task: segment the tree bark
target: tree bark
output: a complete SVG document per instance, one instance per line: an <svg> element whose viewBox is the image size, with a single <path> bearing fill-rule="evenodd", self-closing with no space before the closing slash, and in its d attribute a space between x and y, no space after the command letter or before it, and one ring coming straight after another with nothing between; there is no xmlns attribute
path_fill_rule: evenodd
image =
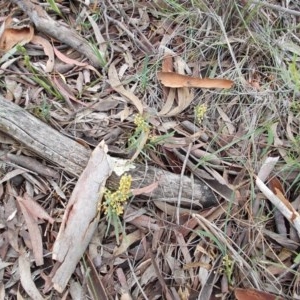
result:
<svg viewBox="0 0 300 300"><path fill-rule="evenodd" d="M87 164L91 151L75 141L57 131L45 123L35 117L22 108L6 100L0 96L0 131L8 135L43 159L62 168L64 171L77 177L80 175ZM152 184L155 180L159 182L159 186L149 195L153 199L173 202L177 199L180 185L182 185L181 204L187 200L187 204L191 202L201 207L208 207L216 204L216 199L212 191L201 181L197 179L192 179L187 176L182 176L175 174L152 166L136 165L136 168L126 172L132 175L133 179L132 188L138 188ZM119 179L117 175L113 174L107 181L107 186L113 189L118 186Z"/></svg>

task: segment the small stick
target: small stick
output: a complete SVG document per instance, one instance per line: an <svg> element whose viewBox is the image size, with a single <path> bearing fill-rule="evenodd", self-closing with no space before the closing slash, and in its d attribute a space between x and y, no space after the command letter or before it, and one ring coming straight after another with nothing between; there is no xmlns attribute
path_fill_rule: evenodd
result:
<svg viewBox="0 0 300 300"><path fill-rule="evenodd" d="M12 0L13 3L18 5L29 17L39 31L51 36L56 39L68 45L79 52L86 56L94 67L99 68L101 67L100 61L87 41L82 37L75 31L65 25L58 22L52 19L40 5L37 5L28 0Z"/></svg>
<svg viewBox="0 0 300 300"><path fill-rule="evenodd" d="M185 159L183 163L180 180L179 190L178 195L178 199L176 213L176 222L179 226L180 224L180 211L181 201L183 186L183 181L184 175L186 168L190 153L192 147L192 143L190 143L187 151Z"/></svg>

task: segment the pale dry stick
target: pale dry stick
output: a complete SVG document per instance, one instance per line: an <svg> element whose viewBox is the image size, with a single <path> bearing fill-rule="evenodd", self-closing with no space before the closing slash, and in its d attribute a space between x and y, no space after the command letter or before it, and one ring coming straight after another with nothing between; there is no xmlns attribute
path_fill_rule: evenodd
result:
<svg viewBox="0 0 300 300"><path fill-rule="evenodd" d="M264 1L262 1L252 0L251 3L258 5L264 6L272 9L275 10L285 13L292 14L290 15L300 16L300 12L298 11L287 8L282 7L278 5L271 4Z"/></svg>
<svg viewBox="0 0 300 300"><path fill-rule="evenodd" d="M28 0L12 0L13 3L16 4L26 13L39 31L51 36L56 39L68 45L79 52L86 56L94 67L99 68L102 66L98 58L95 54L92 48L86 40L82 37L74 30L67 27L67 25L62 24L52 19L40 5L35 4Z"/></svg>
<svg viewBox="0 0 300 300"><path fill-rule="evenodd" d="M4 160L3 161L8 163L12 163L19 167L20 166L25 169L47 177L59 178L59 173L53 169L39 162L37 159L30 157L22 155L16 155L9 153L0 151L0 160Z"/></svg>
<svg viewBox="0 0 300 300"><path fill-rule="evenodd" d="M256 177L256 184L260 190L267 198L284 216L293 226L296 230L299 236L300 236L300 215L288 201L284 199L281 199L274 194L264 183L259 177Z"/></svg>
<svg viewBox="0 0 300 300"><path fill-rule="evenodd" d="M183 179L186 168L190 153L192 147L192 143L190 143L187 150L185 160L184 160L181 172L180 183L179 187L178 198L176 212L176 221L177 225L180 225L180 211L181 201L183 186Z"/></svg>

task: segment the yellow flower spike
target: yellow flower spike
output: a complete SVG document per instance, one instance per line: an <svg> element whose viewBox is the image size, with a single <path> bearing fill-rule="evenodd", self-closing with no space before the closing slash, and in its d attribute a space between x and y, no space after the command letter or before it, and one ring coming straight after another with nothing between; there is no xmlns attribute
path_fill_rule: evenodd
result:
<svg viewBox="0 0 300 300"><path fill-rule="evenodd" d="M200 106L200 104L195 107L195 115L198 122L199 123L201 123L207 111L207 105L205 104L201 104Z"/></svg>
<svg viewBox="0 0 300 300"><path fill-rule="evenodd" d="M102 204L102 209L107 216L108 212L115 214L118 216L124 213L124 202L126 202L130 195L130 191L132 179L133 178L129 175L126 175L126 174L121 177L119 186L118 190L113 193L107 189L104 194L106 201Z"/></svg>
<svg viewBox="0 0 300 300"><path fill-rule="evenodd" d="M137 126L136 131L141 130L145 132L148 132L150 130L150 126L146 121L143 116L138 114L139 115L136 115L134 120L134 124Z"/></svg>

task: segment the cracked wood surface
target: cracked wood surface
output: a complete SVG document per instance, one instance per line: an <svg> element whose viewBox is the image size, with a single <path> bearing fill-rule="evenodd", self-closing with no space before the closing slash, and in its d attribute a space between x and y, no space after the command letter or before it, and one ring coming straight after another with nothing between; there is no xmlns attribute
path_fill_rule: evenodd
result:
<svg viewBox="0 0 300 300"><path fill-rule="evenodd" d="M75 141L59 132L35 117L22 108L0 96L0 131L8 135L40 157L53 164L58 166L67 173L77 177L80 175L87 164L91 151ZM174 203L177 198L180 184L183 184L182 195L182 199L187 199L200 206L208 207L216 204L216 198L210 189L198 179L193 180L185 175L181 180L179 175L151 166L140 165L136 164L136 168L127 172L134 178L132 188L138 188L152 184L155 180L159 182L158 188L151 193L151 198L170 202ZM116 188L119 182L119 178L114 172L107 182L108 188Z"/></svg>

